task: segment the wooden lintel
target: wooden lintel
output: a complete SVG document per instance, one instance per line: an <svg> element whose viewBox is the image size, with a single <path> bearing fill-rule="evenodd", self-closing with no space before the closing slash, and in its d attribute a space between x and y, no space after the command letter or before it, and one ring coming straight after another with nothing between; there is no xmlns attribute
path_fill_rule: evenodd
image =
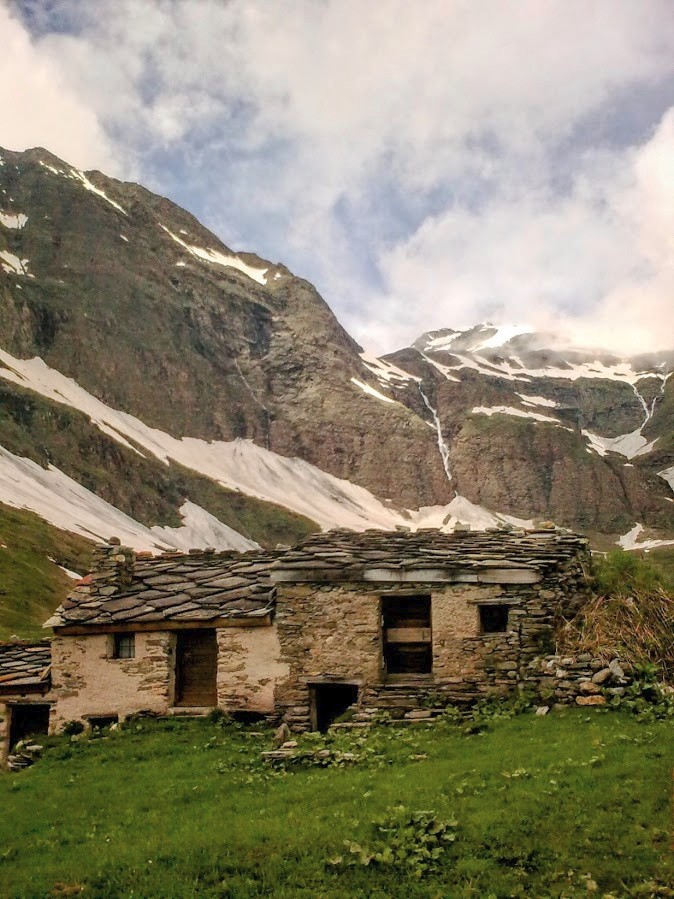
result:
<svg viewBox="0 0 674 899"><path fill-rule="evenodd" d="M55 636L77 636L125 632L158 632L216 628L245 628L271 626L272 620L271 613L256 617L221 618L208 620L178 621L162 621L137 623L121 621L115 624L97 625L70 625L54 629Z"/></svg>

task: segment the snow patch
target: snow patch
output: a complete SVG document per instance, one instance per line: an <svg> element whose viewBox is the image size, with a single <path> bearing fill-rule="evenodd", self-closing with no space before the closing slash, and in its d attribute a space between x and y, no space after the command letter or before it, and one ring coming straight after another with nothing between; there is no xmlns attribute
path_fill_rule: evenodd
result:
<svg viewBox="0 0 674 899"><path fill-rule="evenodd" d="M186 502L180 510L185 522L181 528L147 528L78 483L53 466L44 469L31 460L15 456L0 445L0 501L11 507L35 512L54 526L98 542L105 542L112 536L118 536L124 544L136 549L157 552L169 549L213 546L218 549L256 548L254 544L194 504ZM66 571L70 576L80 577L74 573Z"/></svg>
<svg viewBox="0 0 674 899"><path fill-rule="evenodd" d="M666 480L672 490L674 491L674 466L673 466L658 473L660 477Z"/></svg>
<svg viewBox="0 0 674 899"><path fill-rule="evenodd" d="M87 392L73 380L50 368L40 359L21 360L0 349L0 361L8 368L0 368L0 377L32 390L58 403L80 410L97 426L121 443L134 444L167 464L172 460L206 476L225 487L284 507L315 521L324 529L343 527L358 531L373 527L389 530L401 526L416 528L432 526L446 518L445 528L450 530L458 520L477 527L508 523L525 526L522 521L490 512L464 500L447 506L411 511L394 509L384 504L366 489L326 473L302 459L282 457L243 438L227 442L185 437L179 439L147 425L132 415L110 408ZM115 534L130 545L145 548L170 541L165 528L160 534L139 524L56 469L45 470L36 464L4 452L5 475L0 500L15 506L30 508L58 526L100 540ZM185 527L190 527L196 513L191 505L187 510Z"/></svg>
<svg viewBox="0 0 674 899"><path fill-rule="evenodd" d="M0 211L0 224L9 229L22 229L25 225L28 219L27 215L20 213L9 213Z"/></svg>
<svg viewBox="0 0 674 899"><path fill-rule="evenodd" d="M161 228L176 242L197 258L225 267L235 268L253 280L263 285L267 283L266 273L268 269L256 268L247 264L237 256L224 254L214 249L207 249L188 244L162 224Z"/></svg>
<svg viewBox="0 0 674 899"><path fill-rule="evenodd" d="M43 161L39 161L39 164L44 168L57 175L65 175L66 173L62 170L60 170L48 164Z"/></svg>
<svg viewBox="0 0 674 899"><path fill-rule="evenodd" d="M532 419L538 421L560 424L559 419L548 416L538 413L525 411L514 407L504 406L496 406L492 407L476 406L471 411L472 414L483 414L489 416L496 414L501 414L524 418Z"/></svg>
<svg viewBox="0 0 674 899"><path fill-rule="evenodd" d="M620 454L629 459L648 453L652 450L658 438L649 443L641 433L641 429L612 438L605 438L584 429L580 432L588 439L593 450L601 456L605 456L609 452L614 452Z"/></svg>
<svg viewBox="0 0 674 899"><path fill-rule="evenodd" d="M29 259L22 259L7 251L0 251L0 267L7 273L22 276L28 276L27 267L29 263Z"/></svg>
<svg viewBox="0 0 674 899"><path fill-rule="evenodd" d="M411 381L421 381L418 377L412 375L393 364L368 352L361 352L360 357L366 367L373 374L381 381L389 383L407 383Z"/></svg>
<svg viewBox="0 0 674 899"><path fill-rule="evenodd" d="M105 192L95 186L82 171L74 169L73 168L71 176L80 181L85 188L87 190L102 198L114 208L126 215L128 215L122 206L105 194Z"/></svg>
<svg viewBox="0 0 674 899"><path fill-rule="evenodd" d="M522 334L532 333L533 329L529 326L515 325L508 325L504 326L495 326L497 329L495 334L485 341L480 343L470 349L477 350L499 347L507 343L515 337Z"/></svg>
<svg viewBox="0 0 674 899"><path fill-rule="evenodd" d="M61 565L52 557L48 556L49 561L50 561L57 565L66 575L72 579L79 580L84 576L81 574L73 571Z"/></svg>
<svg viewBox="0 0 674 899"><path fill-rule="evenodd" d="M553 408L558 408L559 404L552 400L539 396L534 396L521 393L516 394L521 398L523 404L527 406L537 406Z"/></svg>
<svg viewBox="0 0 674 899"><path fill-rule="evenodd" d="M435 427L437 438L438 447L447 479L451 482L452 478L449 459L449 448L442 433L441 422L437 411L431 404L422 387L421 381L418 385L420 394L425 405L431 413Z"/></svg>
<svg viewBox="0 0 674 899"><path fill-rule="evenodd" d="M158 538L179 550L186 551L195 547L213 547L219 550L230 549L242 552L260 548L259 544L245 537L235 530L226 525L206 510L194 503L186 501L179 511L184 523L178 528L154 526L151 530Z"/></svg>
<svg viewBox="0 0 674 899"><path fill-rule="evenodd" d="M42 167L48 170L54 174L63 176L69 179L78 181L87 190L103 199L111 206L125 215L127 215L126 211L122 206L112 199L102 190L96 187L88 178L85 173L70 166L68 171L58 169L51 165L45 162L40 160L39 163Z"/></svg>
<svg viewBox="0 0 674 899"><path fill-rule="evenodd" d="M128 243L129 241L129 240L124 234L120 234L119 237L124 241Z"/></svg>
<svg viewBox="0 0 674 899"><path fill-rule="evenodd" d="M617 542L623 550L647 550L661 546L674 545L674 540L659 540L655 539L638 542L638 539L644 528L642 524L636 523L632 529L620 537Z"/></svg>
<svg viewBox="0 0 674 899"><path fill-rule="evenodd" d="M350 378L351 382L361 389L362 391L371 396L387 403L395 403L396 401L390 397L384 395L368 384L360 381L354 378Z"/></svg>

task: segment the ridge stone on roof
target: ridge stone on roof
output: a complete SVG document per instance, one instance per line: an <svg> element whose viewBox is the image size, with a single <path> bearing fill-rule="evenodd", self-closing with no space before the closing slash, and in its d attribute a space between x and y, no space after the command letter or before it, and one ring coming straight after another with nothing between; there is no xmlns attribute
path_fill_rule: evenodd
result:
<svg viewBox="0 0 674 899"><path fill-rule="evenodd" d="M436 529L425 529L414 532L369 530L362 532L338 530L312 535L301 544L282 554L273 565L272 579L278 581L289 580L292 571L303 580L308 580L312 570L318 578L341 573L342 580L350 575L359 579L365 569L386 569L411 572L422 569L438 569L485 570L498 568L548 570L556 568L578 554L587 552L587 541L579 536L551 528L537 530L511 530L499 529L445 533Z"/></svg>
<svg viewBox="0 0 674 899"><path fill-rule="evenodd" d="M26 688L48 686L50 677L51 651L50 641L46 640L38 642L14 641L0 643L0 691L4 692L8 688L25 690Z"/></svg>

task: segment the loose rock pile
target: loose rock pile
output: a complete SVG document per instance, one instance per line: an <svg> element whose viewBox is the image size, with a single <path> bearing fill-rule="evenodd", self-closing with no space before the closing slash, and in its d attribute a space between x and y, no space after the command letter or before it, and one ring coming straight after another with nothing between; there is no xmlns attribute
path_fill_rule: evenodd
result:
<svg viewBox="0 0 674 899"><path fill-rule="evenodd" d="M543 701L559 705L574 704L584 706L604 705L613 697L623 695L631 680L618 659L614 659L607 665L604 660L593 656L589 653L582 653L576 656L549 656L532 660L527 667L523 683L538 694Z"/></svg>
<svg viewBox="0 0 674 899"><path fill-rule="evenodd" d="M15 746L11 754L8 756L7 765L8 770L13 772L22 770L30 766L39 758L43 751L43 746L36 744L23 741L19 741Z"/></svg>

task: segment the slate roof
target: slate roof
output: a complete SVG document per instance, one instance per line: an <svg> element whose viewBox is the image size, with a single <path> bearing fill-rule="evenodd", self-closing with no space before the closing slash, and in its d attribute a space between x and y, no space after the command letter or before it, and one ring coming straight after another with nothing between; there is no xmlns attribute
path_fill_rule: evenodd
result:
<svg viewBox="0 0 674 899"><path fill-rule="evenodd" d="M73 592L44 625L57 628L72 625L127 625L170 621L195 622L224 618L259 617L267 615L273 608L274 589L269 577L269 567L278 553L254 551L246 553L222 552L172 553L153 558L136 558L130 583L125 587L112 590L109 579L98 581L96 572L80 581Z"/></svg>
<svg viewBox="0 0 674 899"><path fill-rule="evenodd" d="M276 581L360 580L368 569L461 571L468 580L476 578L469 572L490 569L523 569L546 572L588 548L585 539L552 529L536 531L500 530L446 534L430 529L415 532L370 530L362 533L340 530L314 535L295 548L273 552L255 551L246 553L193 551L188 554L168 553L158 557L135 556L130 549L102 548L102 553L127 553L132 560L124 584L102 568L83 579L44 626L58 628L71 626L98 627L170 622L209 622L217 619L263 617L273 612Z"/></svg>
<svg viewBox="0 0 674 899"><path fill-rule="evenodd" d="M360 533L342 530L313 535L300 545L283 553L273 567L280 572L300 571L321 573L340 572L342 578L353 577L357 579L366 568L408 570L436 568L448 569L529 568L545 571L558 566L579 553L587 550L587 541L583 538L551 528L538 530L500 530L443 533L436 529L423 529L415 532L370 530Z"/></svg>
<svg viewBox="0 0 674 899"><path fill-rule="evenodd" d="M51 648L48 640L37 643L16 642L0 643L0 691L4 692L8 689L16 689L22 692L31 688L49 687L51 656Z"/></svg>

